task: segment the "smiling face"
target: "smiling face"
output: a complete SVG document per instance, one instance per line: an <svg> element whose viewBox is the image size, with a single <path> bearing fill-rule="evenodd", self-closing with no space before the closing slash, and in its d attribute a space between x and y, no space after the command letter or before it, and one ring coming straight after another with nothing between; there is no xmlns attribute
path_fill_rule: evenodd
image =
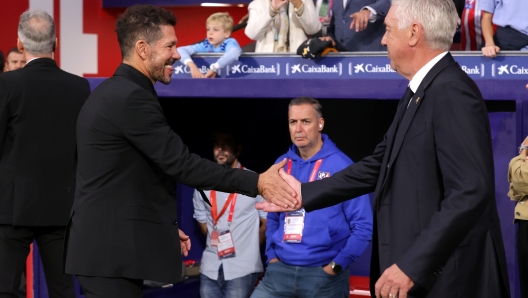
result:
<svg viewBox="0 0 528 298"><path fill-rule="evenodd" d="M175 33L174 27L167 25L162 25L160 28L162 33L162 37L151 45L149 45L151 51L148 68L149 75L151 80L161 82L168 85L171 81L171 76L174 69L172 65L181 58L176 49L177 39Z"/></svg>
<svg viewBox="0 0 528 298"><path fill-rule="evenodd" d="M385 46L387 47L388 55L390 62L391 68L403 76L406 72L402 67L407 64L409 55L408 48L408 41L407 34L409 31L409 29L399 29L398 24L398 20L395 13L396 7L392 6L389 11L385 19L386 30L381 42Z"/></svg>
<svg viewBox="0 0 528 298"><path fill-rule="evenodd" d="M208 22L206 27L207 33L207 38L210 44L211 44L216 47L217 47L223 43L225 39L229 37L231 32L227 31L224 30L224 28L220 22L211 21L209 22Z"/></svg>
<svg viewBox="0 0 528 298"><path fill-rule="evenodd" d="M302 156L305 151L309 155L315 150L316 153L320 148L321 143L321 133L324 123L324 119L318 116L312 104L302 104L300 105L292 105L289 109L288 115L289 119L289 128L291 140L301 152Z"/></svg>

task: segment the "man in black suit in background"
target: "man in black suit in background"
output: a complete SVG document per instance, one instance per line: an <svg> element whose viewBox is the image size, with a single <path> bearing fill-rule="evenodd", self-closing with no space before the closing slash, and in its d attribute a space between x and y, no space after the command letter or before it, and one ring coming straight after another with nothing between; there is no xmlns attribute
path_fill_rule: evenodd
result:
<svg viewBox="0 0 528 298"><path fill-rule="evenodd" d="M493 159L489 121L485 105L478 87L461 69L448 52L459 20L452 0L394 0L385 20L386 32L381 43L387 46L391 67L411 82L405 95L399 103L395 117L384 138L371 155L326 179L302 185L290 176L283 175L302 197L302 204L307 211L323 208L375 190L375 224L371 265L371 293L377 297L490 297L510 297L505 255L498 214L495 201ZM267 211L282 210L266 203L259 203Z"/></svg>
<svg viewBox="0 0 528 298"><path fill-rule="evenodd" d="M66 272L76 275L87 297L122 297L133 298L142 296L142 279L169 283L181 281L182 254L189 249L188 237L179 232L176 216L175 180L196 188L216 190L231 193L235 192L254 197L259 194L269 198L284 198L284 205L297 205L294 192L277 173L284 163L273 166L263 174L225 167L190 153L180 138L168 125L157 97L153 84L158 81L169 85L173 71L172 66L180 57L176 50L177 41L174 27L176 20L172 12L152 5L136 5L128 8L116 21L116 30L123 60L113 77L100 84L93 92L82 109L77 123L78 163L76 193L67 237Z"/></svg>
<svg viewBox="0 0 528 298"><path fill-rule="evenodd" d="M48 288L49 297L75 297L73 276L64 274L62 269L64 236L64 230L67 225L73 201L75 181L76 148L75 125L80 109L91 92L87 80L68 73L58 68L52 56L56 43L56 38L54 21L45 11L26 11L20 17L17 46L28 62L24 68L0 74L0 297L16 297L20 282L32 241L36 240L42 260Z"/></svg>

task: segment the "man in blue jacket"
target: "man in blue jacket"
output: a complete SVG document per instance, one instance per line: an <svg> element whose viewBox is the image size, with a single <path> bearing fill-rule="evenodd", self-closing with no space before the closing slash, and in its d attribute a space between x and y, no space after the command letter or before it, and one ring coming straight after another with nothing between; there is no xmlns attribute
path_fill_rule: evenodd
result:
<svg viewBox="0 0 528 298"><path fill-rule="evenodd" d="M268 263L266 273L251 297L259 298L266 297L349 297L349 275L348 266L362 254L372 237L372 211L368 196L364 196L313 212L306 212L302 209L292 212L268 213L266 237L266 252ZM353 163L322 131L324 124L321 104L311 97L300 97L290 101L288 118L290 134L293 144L285 155L281 156L278 160L289 159L284 170L303 182L324 179Z"/></svg>

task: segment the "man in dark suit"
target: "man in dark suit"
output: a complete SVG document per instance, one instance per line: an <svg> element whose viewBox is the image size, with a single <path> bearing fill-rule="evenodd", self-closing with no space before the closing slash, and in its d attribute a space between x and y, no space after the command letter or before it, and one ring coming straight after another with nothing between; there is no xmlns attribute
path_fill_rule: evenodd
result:
<svg viewBox="0 0 528 298"><path fill-rule="evenodd" d="M169 85L173 71L172 66L180 57L176 50L177 41L174 28L176 20L172 12L152 5L130 6L116 21L116 30L124 62L117 69L113 77L100 84L87 100L80 113L77 125L78 157L77 180L75 198L68 230L65 267L67 273L76 274L87 297L122 297L133 298L142 296L142 279L170 283L180 282L182 265L181 250L185 254L189 247L188 238L179 233L176 215L175 180L199 189L213 189L230 193L235 192L254 197L259 193L268 198L281 197L292 206L296 203L295 193L279 176L278 169L285 165L274 166L264 174L229 168L190 153L180 138L168 125L157 97L153 84L158 81Z"/></svg>
<svg viewBox="0 0 528 298"><path fill-rule="evenodd" d="M49 297L75 297L73 276L64 274L62 268L64 237L64 230L67 225L73 201L75 181L76 146L75 128L77 117L82 106L91 92L87 80L68 73L58 68L52 57L56 42L55 26L52 17L42 11L27 11L21 14L18 31L18 48L25 56L28 62L24 68L0 74L0 297L16 297L27 257L33 240L37 243L42 260L48 288Z"/></svg>
<svg viewBox="0 0 528 298"><path fill-rule="evenodd" d="M477 86L461 69L448 52L459 20L452 0L394 0L385 21L386 32L381 43L387 46L391 67L410 81L408 90L400 102L394 119L384 138L371 155L326 179L302 185L292 177L284 175L301 196L306 211L325 207L375 190L375 223L371 269L371 293L377 297L509 297L509 287L504 248L494 194L494 175L490 128L486 108ZM261 204L265 211L281 210L269 204Z"/></svg>

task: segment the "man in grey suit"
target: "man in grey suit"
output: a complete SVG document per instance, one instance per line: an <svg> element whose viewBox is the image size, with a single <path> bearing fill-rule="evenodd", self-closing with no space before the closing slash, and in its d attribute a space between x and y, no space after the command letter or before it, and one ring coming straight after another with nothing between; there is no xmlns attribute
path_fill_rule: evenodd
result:
<svg viewBox="0 0 528 298"><path fill-rule="evenodd" d="M56 42L55 25L53 19L44 11L26 11L20 17L17 46L19 51L24 54L27 64L20 69L0 74L0 297L16 297L31 243L35 240L41 256L49 293L49 297L75 297L73 276L63 274L62 265L63 258L64 230L68 222L73 200L75 181L76 148L75 125L80 110L91 91L87 80L60 70L52 57Z"/></svg>

